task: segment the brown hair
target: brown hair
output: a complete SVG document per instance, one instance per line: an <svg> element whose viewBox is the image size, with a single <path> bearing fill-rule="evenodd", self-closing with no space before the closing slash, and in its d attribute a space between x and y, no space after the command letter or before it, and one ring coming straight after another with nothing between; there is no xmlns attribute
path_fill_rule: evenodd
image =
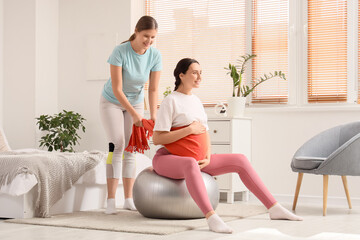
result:
<svg viewBox="0 0 360 240"><path fill-rule="evenodd" d="M158 24L156 20L153 17L149 16L145 16L147 15L143 16L138 20L138 21L135 27L135 29L139 32L143 31L144 30L148 30L153 29L157 30L158 28ZM132 41L136 38L135 33L133 33L128 40L127 40L121 43L129 42L127 41Z"/></svg>
<svg viewBox="0 0 360 240"><path fill-rule="evenodd" d="M176 80L175 81L175 86L174 91L176 91L180 85L181 84L181 80L179 75L182 74L180 73L186 74L187 71L192 63L199 63L197 60L189 58L183 58L185 59L181 59L177 64L173 74Z"/></svg>

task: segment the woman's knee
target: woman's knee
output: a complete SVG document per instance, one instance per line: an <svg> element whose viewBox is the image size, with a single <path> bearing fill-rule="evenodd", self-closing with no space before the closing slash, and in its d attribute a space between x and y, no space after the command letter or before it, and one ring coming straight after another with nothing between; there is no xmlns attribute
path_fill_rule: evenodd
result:
<svg viewBox="0 0 360 240"><path fill-rule="evenodd" d="M243 154L235 154L234 153L236 162L242 166L245 165L250 164L250 162L247 157Z"/></svg>
<svg viewBox="0 0 360 240"><path fill-rule="evenodd" d="M123 152L124 158L124 162L134 162L136 159L136 155L135 153L131 153L126 151Z"/></svg>
<svg viewBox="0 0 360 240"><path fill-rule="evenodd" d="M122 153L123 153L123 152L125 148L125 140L116 140L118 141L109 142L109 152L113 152L117 154Z"/></svg>
<svg viewBox="0 0 360 240"><path fill-rule="evenodd" d="M185 157L181 160L183 160L183 164L186 171L192 170L196 169L194 170L199 170L200 172L200 169L196 159L192 157Z"/></svg>

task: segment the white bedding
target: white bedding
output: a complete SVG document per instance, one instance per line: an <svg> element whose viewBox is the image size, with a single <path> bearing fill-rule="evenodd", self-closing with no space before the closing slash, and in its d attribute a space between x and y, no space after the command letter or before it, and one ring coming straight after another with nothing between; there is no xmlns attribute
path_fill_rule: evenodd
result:
<svg viewBox="0 0 360 240"><path fill-rule="evenodd" d="M0 189L0 193L5 193L14 196L19 196L26 193L32 189L37 183L37 179L36 179L35 175L31 174L23 173L18 175L14 178L14 179L10 184L1 186ZM10 150L13 152L22 152L26 153L31 152L35 153L38 152L45 152L37 149L33 149L29 148L30 149L24 149Z"/></svg>
<svg viewBox="0 0 360 240"><path fill-rule="evenodd" d="M0 193L3 193L8 194L14 196L19 196L26 193L32 189L37 183L37 180L35 176L36 175L23 173L18 175L14 178L14 179L10 184L1 186L0 191Z"/></svg>
<svg viewBox="0 0 360 240"><path fill-rule="evenodd" d="M32 174L24 173L17 175L14 179L10 184L1 186L0 189L0 193L8 194L14 196L19 196L24 194L28 192L38 183L36 177ZM75 184L106 184L106 158L104 161L100 162L96 167L87 172L82 176L79 179ZM152 164L150 159L146 156L141 154L136 154L137 166L136 170L137 174L147 167ZM31 149L22 149L14 151L18 152L42 152L41 150ZM120 184L122 181L120 178L119 180Z"/></svg>

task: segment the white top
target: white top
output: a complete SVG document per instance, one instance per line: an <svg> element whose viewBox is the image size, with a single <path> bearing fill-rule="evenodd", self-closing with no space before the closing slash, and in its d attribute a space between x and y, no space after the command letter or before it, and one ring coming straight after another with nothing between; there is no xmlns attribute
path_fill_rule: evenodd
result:
<svg viewBox="0 0 360 240"><path fill-rule="evenodd" d="M209 129L207 123L207 116L205 112L204 108L199 98L193 94L189 95L174 91L170 94L164 98L157 113L157 117L155 122L154 131L169 131L173 127L177 127L186 126L190 124L195 121L198 121L205 126L207 131Z"/></svg>

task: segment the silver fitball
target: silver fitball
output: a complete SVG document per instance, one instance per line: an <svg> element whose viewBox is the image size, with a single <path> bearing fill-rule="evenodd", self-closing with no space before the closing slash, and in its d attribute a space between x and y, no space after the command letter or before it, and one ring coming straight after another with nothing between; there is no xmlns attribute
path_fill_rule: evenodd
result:
<svg viewBox="0 0 360 240"><path fill-rule="evenodd" d="M184 179L179 180L167 178L159 175L151 167L144 169L137 177L133 189L133 197L136 208L143 216L151 218L172 219L187 219L202 218L205 216L190 195L187 189L186 184ZM214 178L208 174L201 172L212 207L215 210L219 202L219 192L217 184Z"/></svg>

